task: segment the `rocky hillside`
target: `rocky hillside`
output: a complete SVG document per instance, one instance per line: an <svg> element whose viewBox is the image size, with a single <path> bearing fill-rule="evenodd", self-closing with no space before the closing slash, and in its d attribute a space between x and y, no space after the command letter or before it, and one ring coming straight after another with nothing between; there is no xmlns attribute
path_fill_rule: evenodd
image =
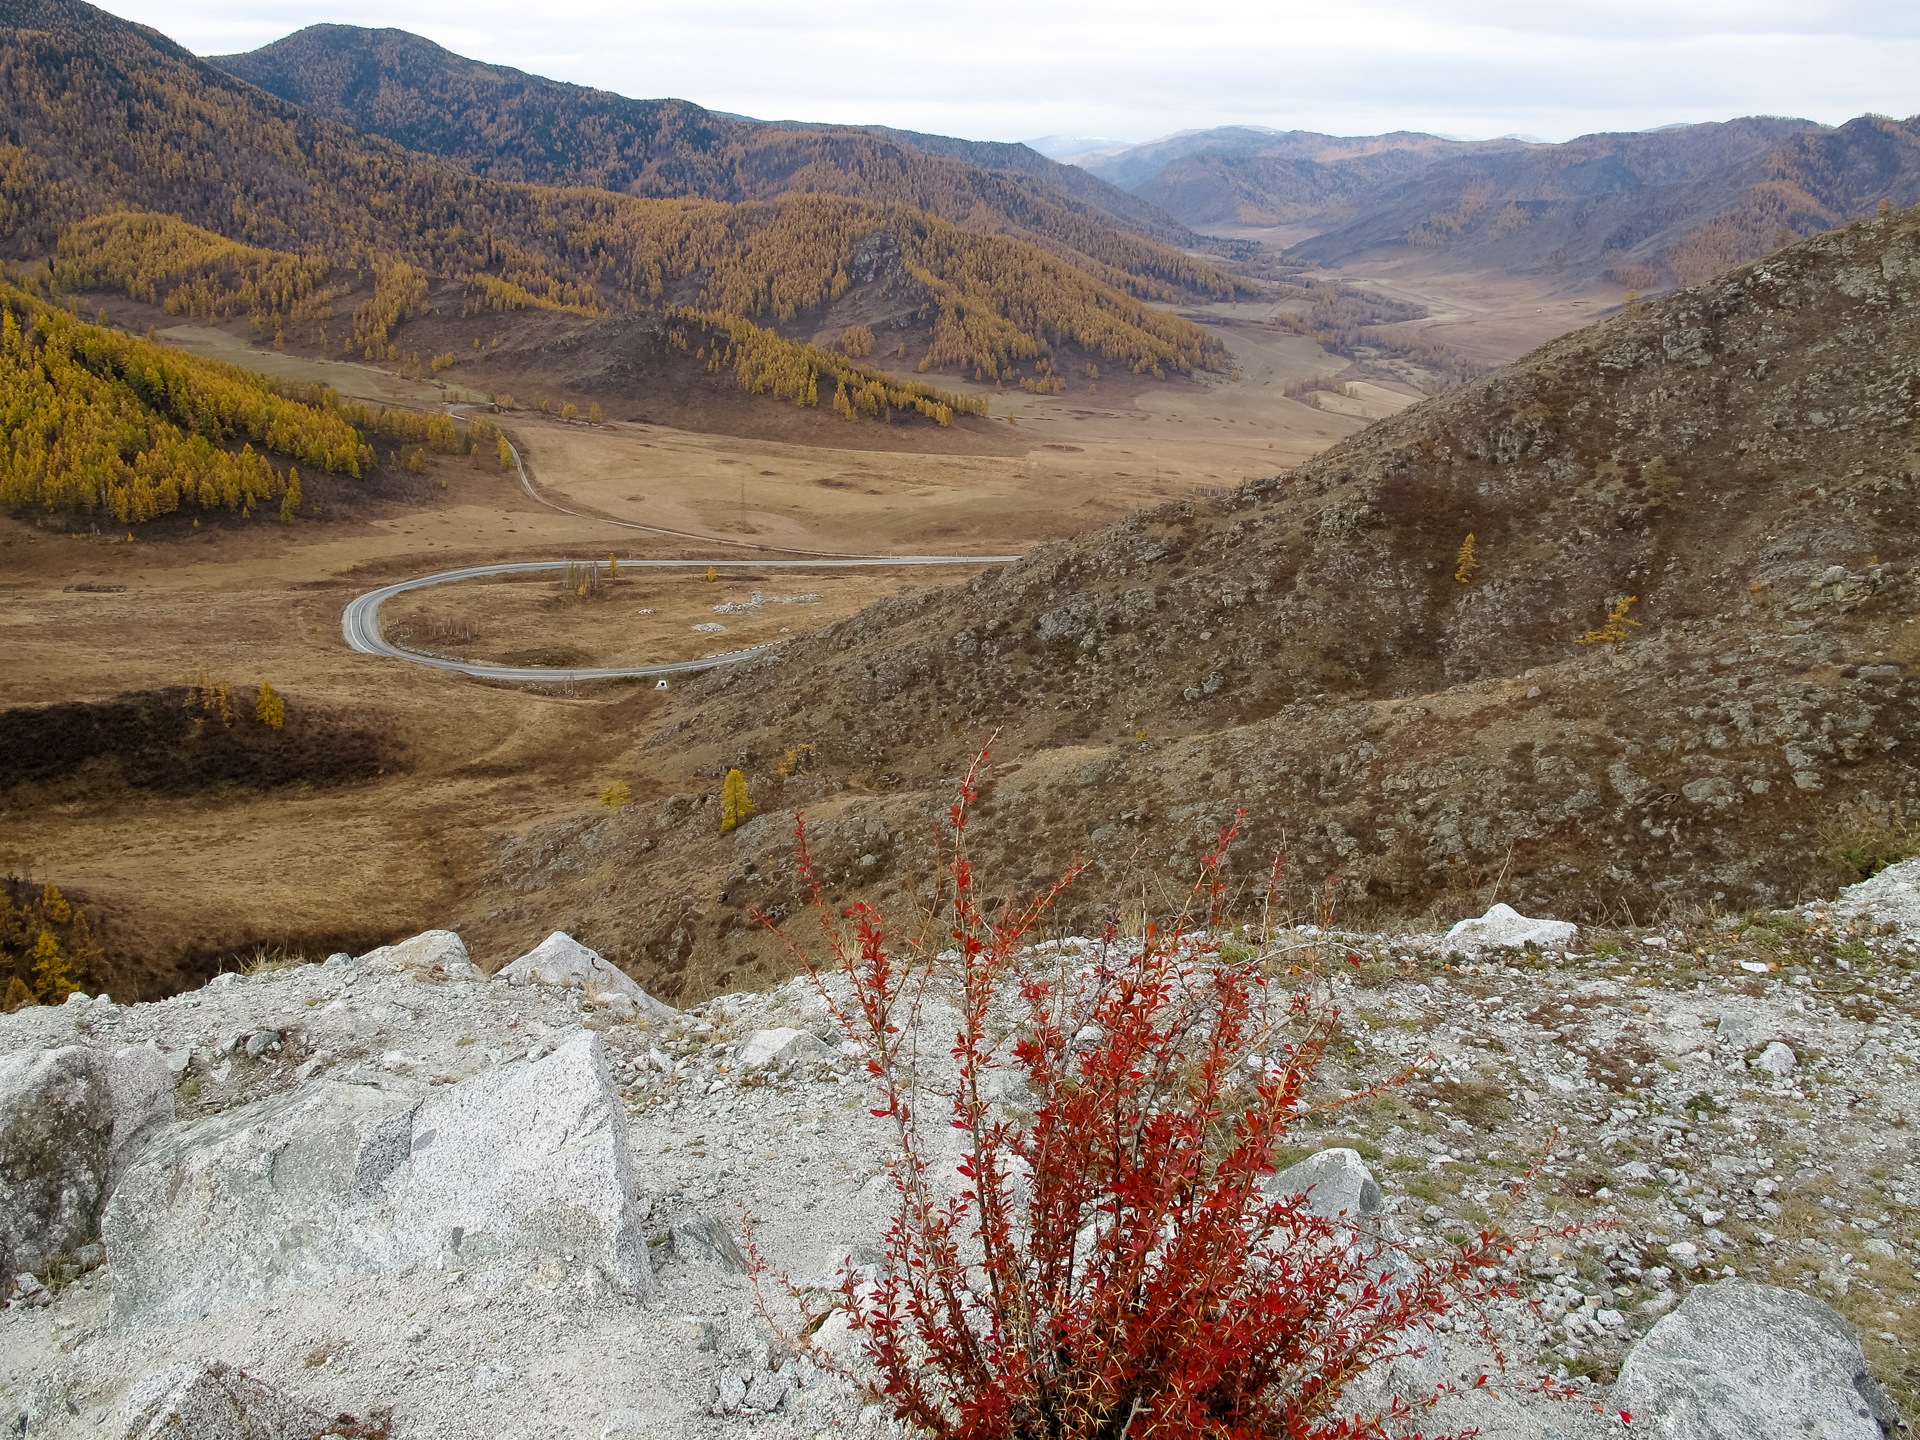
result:
<svg viewBox="0 0 1920 1440"><path fill-rule="evenodd" d="M1920 213L1906 212L1837 232L1553 343L1505 370L1379 424L1299 468L1219 497L1146 512L954 589L898 598L767 658L689 684L639 759L671 795L529 840L503 859L497 879L526 898L475 910L479 923L557 903L595 917L596 940L670 992L698 939L752 958L750 906L782 904L791 810L810 809L836 882L905 897L918 883L925 831L962 759L994 732L1001 767L980 832L987 868L1003 886L1038 883L1079 852L1140 876L1186 876L1209 835L1244 808L1239 877L1256 890L1278 850L1303 890L1337 874L1340 903L1358 914L1466 909L1489 892L1580 918L1786 902L1911 848L1920 701L1916 505L1920 476ZM730 765L745 768L763 807L753 824L722 837L704 803Z"/></svg>
<svg viewBox="0 0 1920 1440"><path fill-rule="evenodd" d="M799 1345L768 1331L742 1269L741 1206L770 1264L821 1299L843 1267L872 1266L892 1201L885 1127L808 981L673 1011L563 934L487 976L455 935L439 930L363 956L220 977L202 990L132 1007L85 995L0 1020L0 1415L12 1434L212 1440L483 1435L649 1437L897 1436L867 1396L826 1372L860 1343L843 1309ZM1442 935L1281 931L1274 959L1328 953L1345 1028L1321 1081L1336 1094L1416 1069L1380 1099L1314 1117L1271 1184L1412 1259L1439 1253L1488 1222L1543 1233L1507 1269L1522 1293L1492 1315L1513 1369L1427 1423L1520 1440L1618 1435L1620 1410L1663 1440L1794 1433L1886 1440L1920 1384L1916 1150L1920 867L1905 865L1829 907L1704 926L1583 933L1498 912ZM1390 1383L1405 1388L1488 1371L1490 1358L1462 1327ZM950 996L936 982L920 1014L929 1035L950 1034ZM1097 946L1072 938L1027 957L1041 965ZM1541 1374L1567 1377L1571 1400L1530 1395ZM943 1044L927 1046L923 1084L942 1085Z"/></svg>

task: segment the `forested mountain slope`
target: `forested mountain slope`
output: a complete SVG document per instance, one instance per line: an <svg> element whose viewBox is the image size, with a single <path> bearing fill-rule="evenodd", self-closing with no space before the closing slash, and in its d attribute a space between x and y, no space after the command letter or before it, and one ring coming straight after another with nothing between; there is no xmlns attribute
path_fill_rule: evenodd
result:
<svg viewBox="0 0 1920 1440"><path fill-rule="evenodd" d="M299 254L330 274L373 285L375 311L334 326L328 343L359 349L358 332L401 324L429 279L464 287L465 303L501 311L542 306L610 316L685 309L715 325L735 316L763 328L732 345L741 384L814 404L817 366L773 331L863 284L878 286L915 326L922 349L902 360L992 378L1011 375L1061 343L1139 371L1165 374L1213 363L1219 348L1197 326L1134 298L1234 292L1237 282L1160 244L1103 226L1147 257L1138 271L1088 259L1057 243L960 227L916 207L805 194L770 202L647 200L584 187L554 188L498 181L311 114L197 59L159 35L75 0L0 0L0 253L87 268L89 244L107 245L124 263L93 269L129 293L153 279L143 269L192 251L204 273L174 274L168 283L216 306L228 287L254 285L245 303L276 317L298 302L311 319L331 302L263 286L216 246L175 232L165 253L128 242L130 220L96 219L123 208L151 212L250 247Z"/></svg>
<svg viewBox="0 0 1920 1440"><path fill-rule="evenodd" d="M1032 883L1090 844L1108 867L1177 878L1239 806L1248 811L1238 879L1255 886L1275 850L1287 852L1291 886L1339 875L1341 903L1389 909L1472 908L1495 882L1513 903L1595 915L1712 901L1733 909L1831 883L1901 845L1920 781L1920 210L1832 232L1554 342L1505 369L1376 425L1293 471L1208 501L1171 505L1045 550L961 588L893 600L768 658L700 679L649 748L662 767L733 765L769 778L781 756L805 755L811 776L766 781L770 804L825 809L822 872L844 883L912 882L917 835L971 749L996 730L1005 774L977 831L995 885ZM767 875L785 845L777 818L750 854L657 843L633 885L654 892L689 890L702 862ZM669 938L636 908L633 933L659 948Z"/></svg>
<svg viewBox="0 0 1920 1440"><path fill-rule="evenodd" d="M1122 269L1153 269L1159 247L1143 245L1129 225L1184 244L1194 238L1142 200L1017 145L993 146L883 129L756 122L718 114L681 99L639 100L467 59L407 31L314 25L251 53L214 57L212 63L312 112L418 150L457 159L484 176L550 185L588 185L640 196L740 201L808 191L911 206L975 228L1018 231Z"/></svg>

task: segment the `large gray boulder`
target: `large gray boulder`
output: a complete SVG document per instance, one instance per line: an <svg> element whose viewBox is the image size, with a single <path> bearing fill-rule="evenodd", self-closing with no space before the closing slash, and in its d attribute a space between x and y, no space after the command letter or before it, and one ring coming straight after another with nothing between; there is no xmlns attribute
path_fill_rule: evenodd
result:
<svg viewBox="0 0 1920 1440"><path fill-rule="evenodd" d="M1803 1293L1738 1278L1693 1289L1679 1307L1660 1320L1628 1356L1615 1387L1614 1404L1633 1415L1633 1429L1666 1440L1881 1440L1898 1426L1898 1414L1870 1375L1859 1342L1843 1318L1825 1303Z"/></svg>
<svg viewBox="0 0 1920 1440"><path fill-rule="evenodd" d="M643 1296L651 1292L643 1219L633 1203L634 1181L626 1114L606 1068L603 1042L597 1033L576 1031L543 1060L505 1065L441 1092L421 1107L413 1129L410 1162L389 1185L408 1251L452 1248L469 1257L509 1249L578 1257L599 1266L618 1290Z"/></svg>
<svg viewBox="0 0 1920 1440"><path fill-rule="evenodd" d="M511 1254L572 1257L598 1266L617 1289L644 1297L652 1291L644 1234L632 1200L633 1180L624 1113L608 1076L600 1037L581 1030L540 1059L514 1061L430 1096L327 1080L164 1133L143 1152L112 1199L103 1222L116 1326L167 1324L347 1276L390 1273L416 1264L481 1265Z"/></svg>
<svg viewBox="0 0 1920 1440"><path fill-rule="evenodd" d="M165 1132L136 1161L109 1204L103 1223L116 1324L175 1323L284 1291L386 1268L385 1184L409 1156L417 1100L409 1095L363 1086L323 1081Z"/></svg>
<svg viewBox="0 0 1920 1440"><path fill-rule="evenodd" d="M126 1440L318 1440L322 1437L363 1435L368 1431L348 1416L332 1418L241 1369L217 1360L180 1362L146 1378L134 1387L127 1404Z"/></svg>
<svg viewBox="0 0 1920 1440"><path fill-rule="evenodd" d="M140 1145L173 1117L173 1081L159 1052L149 1045L104 1052L80 1045L0 1055L0 1274L41 1271L50 1257L73 1250L95 1238L103 1207Z"/></svg>
<svg viewBox="0 0 1920 1440"><path fill-rule="evenodd" d="M503 968L494 979L509 985L536 984L578 989L590 1000L626 1018L640 1016L653 1021L672 1020L679 1012L642 989L632 978L595 951L562 932L555 931L532 950Z"/></svg>

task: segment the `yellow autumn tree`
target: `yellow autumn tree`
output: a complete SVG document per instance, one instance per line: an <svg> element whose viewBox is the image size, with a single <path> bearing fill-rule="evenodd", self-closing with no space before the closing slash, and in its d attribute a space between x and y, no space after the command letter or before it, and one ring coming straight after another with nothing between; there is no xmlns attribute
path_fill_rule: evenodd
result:
<svg viewBox="0 0 1920 1440"><path fill-rule="evenodd" d="M513 468L513 454L512 447L503 433L498 438L497 449L500 469L504 471Z"/></svg>
<svg viewBox="0 0 1920 1440"><path fill-rule="evenodd" d="M5 991L4 998L0 998L0 1012L12 1013L26 1006L37 1003L32 992L18 976L11 976Z"/></svg>
<svg viewBox="0 0 1920 1440"><path fill-rule="evenodd" d="M55 884L48 882L43 887L41 907L46 917L56 923L65 924L71 920L73 912L71 904Z"/></svg>
<svg viewBox="0 0 1920 1440"><path fill-rule="evenodd" d="M723 832L730 831L753 815L754 809L745 776L737 767L728 771L723 782L721 797L721 828Z"/></svg>
<svg viewBox="0 0 1920 1440"><path fill-rule="evenodd" d="M1638 596L1625 596L1614 603L1601 627L1587 631L1576 639L1577 644L1616 644L1629 637L1630 627L1639 628L1643 622L1629 618L1628 612L1637 601Z"/></svg>
<svg viewBox="0 0 1920 1440"><path fill-rule="evenodd" d="M287 487L282 497L279 514L282 523L291 523L298 511L303 499L301 484L297 468L290 467L287 476Z"/></svg>
<svg viewBox="0 0 1920 1440"><path fill-rule="evenodd" d="M31 954L35 983L34 987L37 998L44 1004L56 1004L64 1001L76 989L67 965L66 959L50 929L42 928Z"/></svg>
<svg viewBox="0 0 1920 1440"><path fill-rule="evenodd" d="M590 402L588 417L590 425L600 426L603 422L603 411L599 402Z"/></svg>
<svg viewBox="0 0 1920 1440"><path fill-rule="evenodd" d="M1475 547L1476 535L1470 532L1466 536L1457 552L1455 578L1458 583L1465 584L1470 582L1474 573L1479 567Z"/></svg>
<svg viewBox="0 0 1920 1440"><path fill-rule="evenodd" d="M623 780L616 780L604 789L599 796L599 803L602 807L617 811L629 805L632 799L630 788Z"/></svg>
<svg viewBox="0 0 1920 1440"><path fill-rule="evenodd" d="M285 709L283 699L269 681L263 680L258 689L255 707L256 717L269 728L276 731L281 730L285 722Z"/></svg>

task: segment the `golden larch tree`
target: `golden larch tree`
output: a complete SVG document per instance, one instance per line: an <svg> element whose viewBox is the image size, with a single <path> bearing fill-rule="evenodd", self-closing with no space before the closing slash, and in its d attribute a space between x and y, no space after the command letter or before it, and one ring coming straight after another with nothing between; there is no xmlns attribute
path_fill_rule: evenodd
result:
<svg viewBox="0 0 1920 1440"><path fill-rule="evenodd" d="M1476 554L1476 535L1470 532L1466 536L1457 552L1455 578L1458 583L1465 584L1469 583L1479 564Z"/></svg>
<svg viewBox="0 0 1920 1440"><path fill-rule="evenodd" d="M37 998L44 1004L62 1003L76 988L67 965L66 958L51 930L43 927L36 941L31 956Z"/></svg>
<svg viewBox="0 0 1920 1440"><path fill-rule="evenodd" d="M721 797L721 828L723 832L731 831L754 814L754 808L745 776L738 768L732 768L727 773L723 782Z"/></svg>
<svg viewBox="0 0 1920 1440"><path fill-rule="evenodd" d="M281 730L285 722L285 709L283 699L269 681L263 680L258 689L255 707L255 713L260 722L275 731Z"/></svg>

